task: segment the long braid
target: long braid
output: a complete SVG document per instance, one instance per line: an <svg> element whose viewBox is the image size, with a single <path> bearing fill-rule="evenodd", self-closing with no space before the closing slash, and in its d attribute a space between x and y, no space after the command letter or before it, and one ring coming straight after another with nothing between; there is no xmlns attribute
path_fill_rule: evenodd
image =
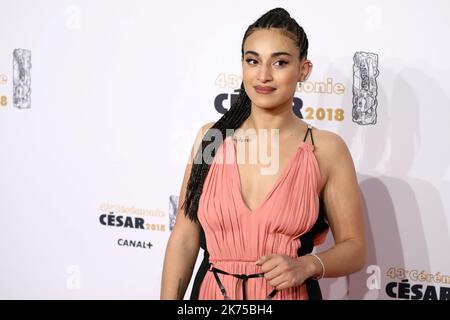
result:
<svg viewBox="0 0 450 320"><path fill-rule="evenodd" d="M209 141L213 129L220 130L222 137L222 143L229 131L233 132L240 127L245 120L250 116L251 110L251 101L244 89L244 85L242 81L238 97L227 112L206 132L196 153L190 176L188 181L185 200L182 204L181 209L184 209L186 216L193 221L198 221L197 213L204 182L209 171L211 161L214 156L220 141ZM244 45L245 39L255 31L259 29L277 28L287 36L295 41L300 50L300 59L306 58L308 47L308 39L303 29L290 15L284 8L274 8L263 15L247 28L242 42L241 51L242 59L244 55ZM210 157L205 160L203 152L210 144L214 144Z"/></svg>

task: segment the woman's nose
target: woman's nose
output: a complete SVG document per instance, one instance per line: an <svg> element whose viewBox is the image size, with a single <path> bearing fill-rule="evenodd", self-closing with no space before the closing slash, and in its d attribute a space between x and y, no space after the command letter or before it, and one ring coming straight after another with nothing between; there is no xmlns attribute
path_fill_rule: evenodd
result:
<svg viewBox="0 0 450 320"><path fill-rule="evenodd" d="M269 67L262 65L261 66L259 70L258 79L258 80L262 82L264 82L270 80L271 80L271 72L270 67Z"/></svg>

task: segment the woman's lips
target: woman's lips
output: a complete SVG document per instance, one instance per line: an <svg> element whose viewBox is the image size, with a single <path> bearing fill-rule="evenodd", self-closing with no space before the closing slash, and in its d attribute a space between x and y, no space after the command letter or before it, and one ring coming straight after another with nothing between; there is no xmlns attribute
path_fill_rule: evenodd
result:
<svg viewBox="0 0 450 320"><path fill-rule="evenodd" d="M265 94L267 94L272 92L276 89L272 87L270 87L256 86L255 89L258 93Z"/></svg>

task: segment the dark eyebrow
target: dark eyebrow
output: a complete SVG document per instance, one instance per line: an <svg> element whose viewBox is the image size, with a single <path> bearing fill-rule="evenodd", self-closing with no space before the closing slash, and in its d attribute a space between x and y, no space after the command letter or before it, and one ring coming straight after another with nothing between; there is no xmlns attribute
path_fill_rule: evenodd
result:
<svg viewBox="0 0 450 320"><path fill-rule="evenodd" d="M286 52L273 52L271 55L271 57L276 57L281 55L285 55L292 56L290 53ZM252 54L259 57L260 56L257 52L249 50L250 51L246 51L244 55L247 54Z"/></svg>

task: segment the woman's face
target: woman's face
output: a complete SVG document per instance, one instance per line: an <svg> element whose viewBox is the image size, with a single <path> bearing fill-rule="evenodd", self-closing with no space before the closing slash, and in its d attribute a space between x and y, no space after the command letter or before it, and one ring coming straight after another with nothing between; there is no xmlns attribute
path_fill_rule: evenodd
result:
<svg viewBox="0 0 450 320"><path fill-rule="evenodd" d="M298 81L303 81L309 73L310 63L306 60L299 61L299 49L292 40L275 29L261 29L255 31L247 37L244 43L244 55L242 60L243 76L243 82L245 90L250 99L255 106L266 109L270 109L283 105L292 106L292 99L295 93ZM262 93L257 91L256 86L268 87L276 88L269 93Z"/></svg>

